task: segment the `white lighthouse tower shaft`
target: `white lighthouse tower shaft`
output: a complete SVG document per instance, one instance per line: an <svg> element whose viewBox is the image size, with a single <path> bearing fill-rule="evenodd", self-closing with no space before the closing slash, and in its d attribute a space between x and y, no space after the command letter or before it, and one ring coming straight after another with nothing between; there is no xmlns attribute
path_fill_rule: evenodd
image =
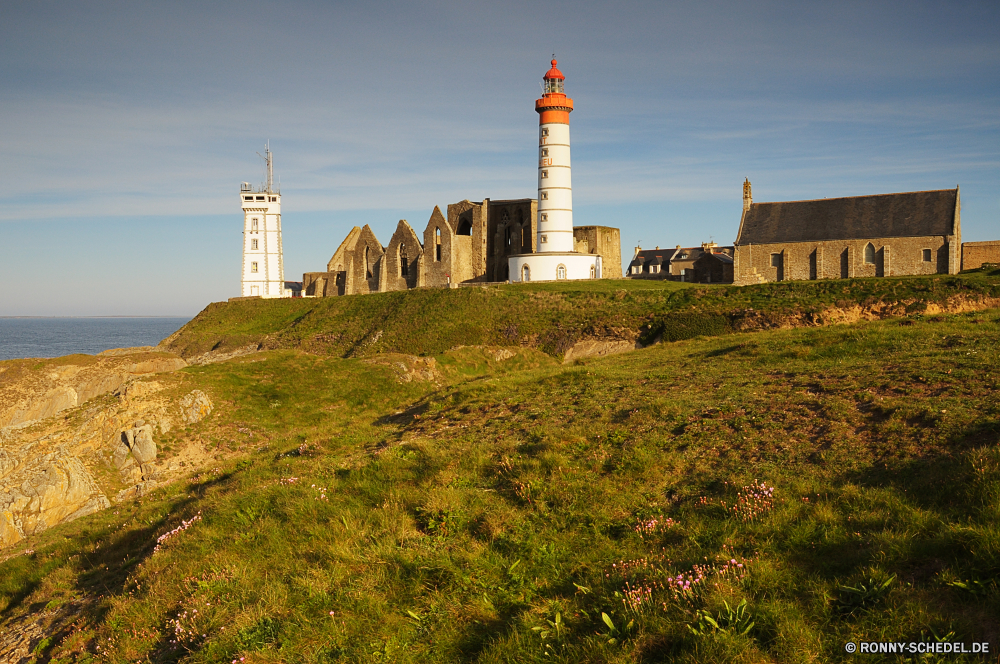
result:
<svg viewBox="0 0 1000 664"><path fill-rule="evenodd" d="M284 286L281 228L281 194L273 186L272 154L267 146L265 150L266 183L258 188L244 182L241 187L241 205L244 215L243 259L241 283L241 295L274 298L287 296Z"/></svg>

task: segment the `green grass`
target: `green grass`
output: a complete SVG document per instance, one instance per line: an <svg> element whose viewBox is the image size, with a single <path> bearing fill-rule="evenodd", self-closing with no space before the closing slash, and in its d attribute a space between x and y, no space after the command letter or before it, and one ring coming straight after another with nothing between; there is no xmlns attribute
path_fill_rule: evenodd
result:
<svg viewBox="0 0 1000 664"><path fill-rule="evenodd" d="M38 651L41 659L176 662L380 662L474 661L483 662L846 662L845 642L917 640L991 641L992 652L1000 646L1000 360L1000 310L690 339L617 356L563 364L533 349L501 362L490 349L460 348L437 356L435 380L400 382L395 362L413 361L403 356L345 359L282 349L184 371L184 383L210 392L217 410L187 435L210 435L245 454L137 502L51 529L32 542L34 553L0 562L0 621L73 599L83 603L74 627L63 627ZM677 576L702 572L697 590L674 590ZM199 517L155 551L158 536Z"/></svg>
<svg viewBox="0 0 1000 664"><path fill-rule="evenodd" d="M749 330L823 323L831 310L859 306L894 315L920 314L931 304L940 305L958 299L969 301L1000 297L1000 269L987 269L954 276L912 277L772 283L746 287L711 286L664 281L607 280L444 289L426 289L337 298L239 301L211 304L170 341L169 348L188 357L211 350L231 350L253 343L269 349L290 348L345 357L360 357L389 352L434 356L459 345L529 346L559 356L581 338L640 337L646 343L658 338L670 341Z"/></svg>

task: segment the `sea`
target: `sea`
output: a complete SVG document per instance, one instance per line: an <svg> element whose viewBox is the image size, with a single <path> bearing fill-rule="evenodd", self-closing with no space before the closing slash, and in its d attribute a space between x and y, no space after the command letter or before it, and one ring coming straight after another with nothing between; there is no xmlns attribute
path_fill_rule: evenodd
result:
<svg viewBox="0 0 1000 664"><path fill-rule="evenodd" d="M141 346L154 346L188 322L191 318L169 317L81 317L63 318L35 317L0 317L0 360L24 358L50 358L73 354L96 354L108 349Z"/></svg>

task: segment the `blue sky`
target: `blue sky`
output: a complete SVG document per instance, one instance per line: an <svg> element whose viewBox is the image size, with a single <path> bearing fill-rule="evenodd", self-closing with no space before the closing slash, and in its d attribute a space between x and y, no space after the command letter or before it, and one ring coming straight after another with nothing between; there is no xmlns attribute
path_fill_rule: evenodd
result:
<svg viewBox="0 0 1000 664"><path fill-rule="evenodd" d="M625 257L640 241L644 247L733 242L739 222L743 178L749 176L758 202L961 187L964 241L1000 239L1000 4L993 2L698 2L473 2L341 3L31 2L5 5L0 30L0 172L7 191L0 217L0 315L193 315L208 303L238 294L242 223L238 183L262 179L258 153L269 139L282 189L286 280L322 268L351 226L368 223L384 243L402 217L421 231L434 207L467 199L534 197L537 118L532 106L550 55L556 53L577 107L572 117L575 223L620 226Z"/></svg>

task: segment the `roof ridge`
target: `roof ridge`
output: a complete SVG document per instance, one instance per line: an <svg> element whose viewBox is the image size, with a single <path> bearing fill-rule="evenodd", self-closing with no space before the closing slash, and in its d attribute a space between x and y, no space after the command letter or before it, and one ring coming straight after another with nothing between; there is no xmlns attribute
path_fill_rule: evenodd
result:
<svg viewBox="0 0 1000 664"><path fill-rule="evenodd" d="M783 201L770 201L754 202L750 205L757 205L781 203L796 203L826 201L855 199L856 198L873 198L887 196L895 196L912 194L931 193L936 193L958 191L958 188L954 189L924 190L905 192L900 192L851 196L844 196L829 198L807 199Z"/></svg>

